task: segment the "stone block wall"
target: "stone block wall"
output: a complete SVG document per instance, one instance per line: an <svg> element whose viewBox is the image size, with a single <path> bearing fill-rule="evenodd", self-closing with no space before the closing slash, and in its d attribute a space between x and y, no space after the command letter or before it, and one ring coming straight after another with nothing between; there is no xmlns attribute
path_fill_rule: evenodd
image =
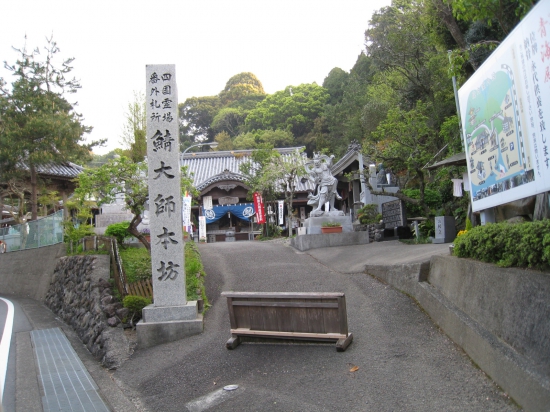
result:
<svg viewBox="0 0 550 412"><path fill-rule="evenodd" d="M88 255L64 257L59 259L44 303L66 323L72 327L89 351L107 368L117 368L131 353L130 344L126 338L120 321L127 316L128 312L115 297L109 281L109 255Z"/></svg>

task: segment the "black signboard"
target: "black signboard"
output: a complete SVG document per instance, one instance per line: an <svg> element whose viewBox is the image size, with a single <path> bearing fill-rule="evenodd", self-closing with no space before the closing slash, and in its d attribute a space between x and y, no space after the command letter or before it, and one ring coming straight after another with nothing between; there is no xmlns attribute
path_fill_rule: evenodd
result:
<svg viewBox="0 0 550 412"><path fill-rule="evenodd" d="M382 204L382 218L386 228L393 228L403 226L405 226L406 222L406 218L404 206L402 201L398 199L388 202Z"/></svg>

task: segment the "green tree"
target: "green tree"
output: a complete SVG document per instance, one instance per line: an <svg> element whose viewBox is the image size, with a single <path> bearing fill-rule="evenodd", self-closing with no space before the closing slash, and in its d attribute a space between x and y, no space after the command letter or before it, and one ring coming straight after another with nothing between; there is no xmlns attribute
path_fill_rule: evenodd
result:
<svg viewBox="0 0 550 412"><path fill-rule="evenodd" d="M247 72L242 72L230 78L226 84L225 88L219 93L219 97L223 105L226 106L233 102L252 96L262 96L266 94L260 81L253 73Z"/></svg>
<svg viewBox="0 0 550 412"><path fill-rule="evenodd" d="M37 199L38 189L37 166L51 162L82 161L89 158L91 148L104 142L96 141L88 144L84 144L84 135L92 130L84 125L82 116L76 112L73 104L66 100L65 95L75 93L81 86L76 79L67 80L72 68L73 58L57 62L60 50L51 37L44 48L45 54L41 55L39 49L29 52L24 48L18 51L21 55L13 65L5 64L6 68L12 72L15 78L10 90L2 80L0 108L0 117L2 124L0 130L0 171L5 181L11 178L18 180L23 178L20 165L27 165L30 178L30 201L33 220L37 218ZM43 55L45 60L38 60Z"/></svg>
<svg viewBox="0 0 550 412"><path fill-rule="evenodd" d="M536 1L528 0L501 0L497 1L493 0L453 0L450 4L454 14L459 20L469 21L473 22L483 20L490 26L496 21L505 36L509 34L515 26L529 11Z"/></svg>
<svg viewBox="0 0 550 412"><path fill-rule="evenodd" d="M238 135L233 141L233 147L236 149L256 149L267 145L271 147L288 147L293 145L294 139L293 134L287 131L278 129L276 130L271 130L257 130Z"/></svg>
<svg viewBox="0 0 550 412"><path fill-rule="evenodd" d="M143 161L147 153L146 128L147 119L146 116L146 100L143 92L134 92L134 97L133 101L128 103L127 110L125 114L126 120L121 138L121 142L124 147L124 155L130 158L136 163Z"/></svg>
<svg viewBox="0 0 550 412"><path fill-rule="evenodd" d="M328 91L329 95L329 99L327 104L333 105L341 102L343 98L344 93L347 83L350 74L337 67L335 67L330 71L328 75L324 80L322 86Z"/></svg>
<svg viewBox="0 0 550 412"><path fill-rule="evenodd" d="M207 96L205 97L193 97L186 99L184 103L180 104L178 108L180 127L180 143L183 149L188 147L197 142L209 142L213 140L215 133L211 127L212 121L222 106L218 96Z"/></svg>
<svg viewBox="0 0 550 412"><path fill-rule="evenodd" d="M269 200L274 198L277 193L284 193L287 206L288 216L287 222L290 225L293 209L293 200L299 177L306 175L306 171L304 165L304 157L301 150L297 150L290 155L283 156L273 148L267 145L253 152L250 161L241 165L241 172L249 179L248 182L252 192L260 192L265 199ZM287 234L291 235L290 226Z"/></svg>
<svg viewBox="0 0 550 412"><path fill-rule="evenodd" d="M329 91L331 98L325 107L323 115L314 122L314 129L307 143L308 152L321 151L339 156L345 153L350 142L354 140L362 141L366 133L363 112L363 108L367 102L367 88L373 76L372 59L361 52L353 67L346 76L335 69L331 71L323 84ZM345 83L341 83L345 77Z"/></svg>
<svg viewBox="0 0 550 412"><path fill-rule="evenodd" d="M117 195L123 194L124 196L126 207L133 215L132 219L127 230L135 237L150 251L150 245L143 234L141 234L137 228L142 220L142 214L145 209L145 204L148 198L147 173L147 166L144 162L138 163L133 162L130 158L124 156L120 156L109 161L96 169L85 169L78 177L78 186L74 193L83 200L89 197L95 197L99 206L115 202Z"/></svg>
<svg viewBox="0 0 550 412"><path fill-rule="evenodd" d="M99 205L113 203L119 194L123 194L127 210L131 212L133 216L127 231L134 236L150 251L150 245L146 238L137 228L142 220L142 216L148 196L147 173L147 164L143 162L136 163L123 155L109 161L96 169L86 169L78 176L78 186L75 193L78 198L83 199L90 197L95 197ZM182 168L182 177L181 184L182 192L187 191L195 197L199 194L193 185L192 176L188 175L186 168Z"/></svg>
<svg viewBox="0 0 550 412"><path fill-rule="evenodd" d="M443 143L438 133L429 124L431 106L418 102L416 107L408 111L397 108L390 109L385 120L381 122L372 134L375 140L370 140L369 151L374 158L383 163L384 167L396 172L409 174L419 188L420 192L419 199L412 199L398 192L395 196L410 203L421 205L427 217L430 213L430 209L425 200L426 181L424 167L431 159L434 153L441 149ZM383 194L378 192L374 194Z"/></svg>
<svg viewBox="0 0 550 412"><path fill-rule="evenodd" d="M289 131L297 138L304 136L313 129L315 119L321 114L329 97L327 90L314 83L312 84L304 84L297 86L288 86L282 91L269 95L252 110L248 115L245 122L248 130L253 130L260 129L265 130L270 129L274 130L279 129Z"/></svg>
<svg viewBox="0 0 550 412"><path fill-rule="evenodd" d="M227 132L223 131L216 135L214 139L218 144L217 148L215 148L219 151L226 151L233 150L234 148L233 142L230 135Z"/></svg>
<svg viewBox="0 0 550 412"><path fill-rule="evenodd" d="M246 117L248 112L243 109L239 107L224 107L216 114L212 122L211 127L215 134L225 132L232 137L235 137L240 131L245 122Z"/></svg>

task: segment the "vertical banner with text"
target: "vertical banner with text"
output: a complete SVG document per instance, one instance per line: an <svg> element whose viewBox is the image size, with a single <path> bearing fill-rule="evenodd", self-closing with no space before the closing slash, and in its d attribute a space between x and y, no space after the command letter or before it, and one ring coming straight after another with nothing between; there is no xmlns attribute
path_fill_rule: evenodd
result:
<svg viewBox="0 0 550 412"><path fill-rule="evenodd" d="M193 232L192 231L191 213L192 197L186 194L183 198L182 212L183 226L185 230L189 233Z"/></svg>
<svg viewBox="0 0 550 412"><path fill-rule="evenodd" d="M253 196L254 200L254 207L256 215L256 221L258 224L262 224L266 222L266 219L264 209L263 199L260 193L256 192L255 192Z"/></svg>
<svg viewBox="0 0 550 412"><path fill-rule="evenodd" d="M204 216L199 216L199 241L202 242L206 242L207 240L207 236L206 231L207 233L206 224L206 217Z"/></svg>
<svg viewBox="0 0 550 412"><path fill-rule="evenodd" d="M155 306L178 306L186 304L185 268L184 261L184 246L182 232L182 202L180 180L179 151L179 138L177 89L175 71L175 65L146 65L146 76L147 130L146 136L147 144L148 177L150 214L152 274Z"/></svg>
<svg viewBox="0 0 550 412"><path fill-rule="evenodd" d="M279 221L279 225L283 225L284 223L284 202L283 200L279 200L278 203L278 211Z"/></svg>

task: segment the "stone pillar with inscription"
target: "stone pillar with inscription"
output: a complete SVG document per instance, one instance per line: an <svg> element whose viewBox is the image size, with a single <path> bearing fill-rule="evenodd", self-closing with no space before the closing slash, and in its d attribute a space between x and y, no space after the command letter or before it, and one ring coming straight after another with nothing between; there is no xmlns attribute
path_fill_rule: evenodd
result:
<svg viewBox="0 0 550 412"><path fill-rule="evenodd" d="M138 347L148 347L180 339L203 331L202 315L198 314L196 301L187 301L184 256L181 185L179 158L179 130L177 118L178 107L175 65L146 65L147 132L147 151L150 219L152 273L154 302L142 310L142 319L137 325Z"/></svg>

